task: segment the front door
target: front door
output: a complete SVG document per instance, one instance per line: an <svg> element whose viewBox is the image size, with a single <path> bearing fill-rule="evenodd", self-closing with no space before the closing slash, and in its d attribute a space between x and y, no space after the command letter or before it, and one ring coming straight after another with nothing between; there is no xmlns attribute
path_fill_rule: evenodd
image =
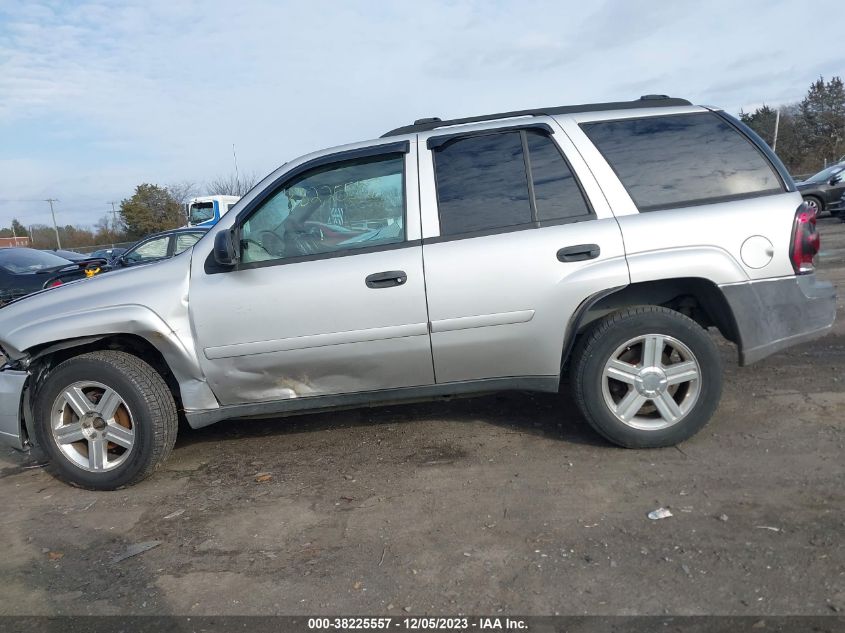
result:
<svg viewBox="0 0 845 633"><path fill-rule="evenodd" d="M217 271L194 258L189 303L201 363L211 387L222 404L250 403L433 384L433 375L420 241L415 152L408 152L409 144L393 144L387 153L351 158L348 152L332 163L320 158L318 167L292 169L297 175L282 180L273 192L241 219L241 262L235 270Z"/></svg>

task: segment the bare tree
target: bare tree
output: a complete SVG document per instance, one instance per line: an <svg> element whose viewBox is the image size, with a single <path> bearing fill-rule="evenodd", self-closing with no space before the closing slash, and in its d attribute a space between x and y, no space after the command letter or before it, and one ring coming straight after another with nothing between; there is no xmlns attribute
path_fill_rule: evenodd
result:
<svg viewBox="0 0 845 633"><path fill-rule="evenodd" d="M256 172L246 172L239 175L232 173L225 175L219 176L209 181L206 185L206 190L209 195L224 195L243 196L261 179Z"/></svg>
<svg viewBox="0 0 845 633"><path fill-rule="evenodd" d="M189 199L198 195L198 187L196 183L191 181L185 181L175 182L166 186L167 191L173 199L181 205L183 205L189 201Z"/></svg>

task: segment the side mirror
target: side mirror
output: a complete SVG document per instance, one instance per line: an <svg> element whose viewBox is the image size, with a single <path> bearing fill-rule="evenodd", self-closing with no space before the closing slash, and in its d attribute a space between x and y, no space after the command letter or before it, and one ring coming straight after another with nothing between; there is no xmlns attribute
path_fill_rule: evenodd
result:
<svg viewBox="0 0 845 633"><path fill-rule="evenodd" d="M839 183L842 179L841 175L836 175L832 177L831 177L828 183L829 185L833 186Z"/></svg>
<svg viewBox="0 0 845 633"><path fill-rule="evenodd" d="M231 230L221 230L215 235L213 252L215 261L222 266L231 267L237 264L239 257L239 253L235 243L234 232Z"/></svg>

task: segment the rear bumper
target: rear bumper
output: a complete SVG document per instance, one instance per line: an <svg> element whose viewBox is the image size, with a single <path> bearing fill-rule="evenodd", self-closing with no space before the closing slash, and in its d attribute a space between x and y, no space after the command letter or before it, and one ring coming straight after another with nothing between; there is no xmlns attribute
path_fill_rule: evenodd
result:
<svg viewBox="0 0 845 633"><path fill-rule="evenodd" d="M829 282L818 280L814 274L783 278L722 285L720 288L732 310L739 336L739 365L748 365L786 348L824 335L834 323L836 311L836 296L834 286Z"/></svg>
<svg viewBox="0 0 845 633"><path fill-rule="evenodd" d="M28 375L25 371L7 369L0 372L0 445L8 445L23 451L24 445L22 407L22 395Z"/></svg>

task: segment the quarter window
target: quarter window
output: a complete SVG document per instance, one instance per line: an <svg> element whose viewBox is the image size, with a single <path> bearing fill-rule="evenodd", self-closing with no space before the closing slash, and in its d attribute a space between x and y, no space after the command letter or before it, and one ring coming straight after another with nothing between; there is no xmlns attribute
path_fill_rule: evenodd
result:
<svg viewBox="0 0 845 633"><path fill-rule="evenodd" d="M659 116L582 124L582 128L615 171L640 211L649 211L782 192L782 186L770 163L738 130L716 114L708 112L691 114Z"/></svg>
<svg viewBox="0 0 845 633"><path fill-rule="evenodd" d="M434 152L441 237L483 231L539 226L561 220L570 220L589 216L590 211L572 171L552 138L540 130L526 129L455 138L439 145Z"/></svg>
<svg viewBox="0 0 845 633"><path fill-rule="evenodd" d="M399 243L405 240L404 155L389 155L343 162L313 169L287 183L266 201L242 226L241 235L242 261L246 263L344 252L368 247Z"/></svg>

